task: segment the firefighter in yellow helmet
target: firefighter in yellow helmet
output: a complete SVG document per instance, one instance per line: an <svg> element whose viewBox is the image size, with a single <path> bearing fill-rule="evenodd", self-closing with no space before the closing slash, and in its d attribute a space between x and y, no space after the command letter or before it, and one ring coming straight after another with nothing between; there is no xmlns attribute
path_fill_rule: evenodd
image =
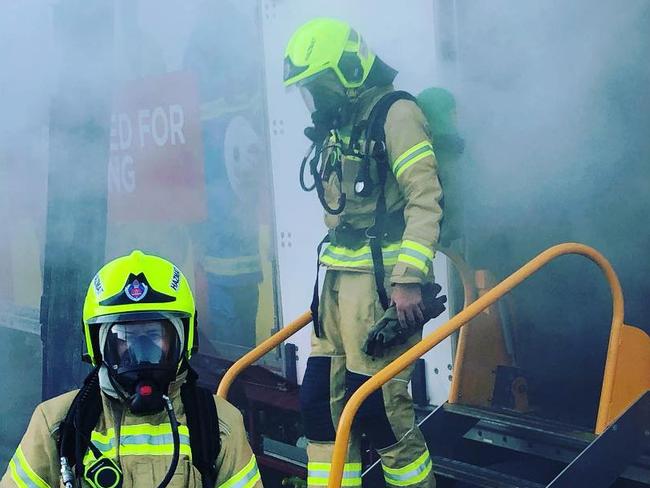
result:
<svg viewBox="0 0 650 488"><path fill-rule="evenodd" d="M312 142L312 152L303 160L300 179L303 190L315 189L324 208L328 232L319 262L327 269L320 298L317 279L312 307L315 324L311 351L301 389L301 401L308 445L308 487L327 486L336 427L346 399L367 379L421 339L421 328L426 318L441 312L442 297L435 299L432 266L442 212L439 203L442 196L430 134L424 115L411 95L392 89L396 71L379 59L347 23L320 17L301 26L290 39L285 53L284 82L287 87L298 86L312 114L313 127L305 128L305 134ZM435 487L432 464L423 436L416 424L412 402L407 387L412 371L410 367L365 401L357 416L356 428L366 432L381 458L385 482L390 487ZM343 477L345 487L361 486L361 467L357 435L353 434ZM425 302L433 302L436 313L429 313ZM387 313L394 320L381 319Z"/></svg>
<svg viewBox="0 0 650 488"><path fill-rule="evenodd" d="M83 328L88 360L95 366L81 388L44 402L38 406L0 484L1 488L16 487L90 487L94 488L143 487L220 487L257 488L262 486L255 458L248 443L241 415L236 408L196 384L197 377L187 361L196 349L196 314L193 296L187 280L177 267L162 258L136 251L105 264L93 279L88 290L83 311Z"/></svg>

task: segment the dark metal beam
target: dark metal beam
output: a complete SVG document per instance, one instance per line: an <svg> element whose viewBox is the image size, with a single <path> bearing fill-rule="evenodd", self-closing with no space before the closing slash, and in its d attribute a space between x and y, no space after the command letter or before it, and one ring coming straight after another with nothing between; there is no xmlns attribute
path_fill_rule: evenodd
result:
<svg viewBox="0 0 650 488"><path fill-rule="evenodd" d="M580 486L595 488L606 488L612 485L626 468L635 462L643 452L650 449L650 391L647 392L601 435L597 438L549 484L547 488L574 488ZM643 482L650 483L650 479Z"/></svg>
<svg viewBox="0 0 650 488"><path fill-rule="evenodd" d="M55 42L60 49L60 68L58 86L51 101L47 224L44 263L44 281L40 320L43 345L43 398L47 399L78 386L85 372L80 360L82 349L81 314L86 287L105 258L107 170L108 159L112 69L113 2L109 0L63 0L54 7Z"/></svg>

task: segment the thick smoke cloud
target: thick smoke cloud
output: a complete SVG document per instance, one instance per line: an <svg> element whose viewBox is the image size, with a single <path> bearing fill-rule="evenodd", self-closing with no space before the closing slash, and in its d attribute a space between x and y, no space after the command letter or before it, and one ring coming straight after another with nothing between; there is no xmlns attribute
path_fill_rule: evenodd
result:
<svg viewBox="0 0 650 488"><path fill-rule="evenodd" d="M470 155L466 173L468 217L468 255L472 264L492 270L500 279L544 249L559 242L576 241L592 245L608 257L620 276L625 292L627 321L650 330L648 299L650 269L645 255L650 244L649 146L650 108L647 95L650 77L647 61L650 51L650 4L644 1L616 2L563 1L517 2L501 0L467 3L457 2L457 77L453 85L460 102L459 117ZM517 312L520 366L531 371L540 396L544 393L549 411L561 400L568 406L562 413L568 420L590 424L598 397L611 314L609 294L601 274L588 262L575 258L562 258L513 293Z"/></svg>
<svg viewBox="0 0 650 488"><path fill-rule="evenodd" d="M594 246L611 259L625 287L627 321L650 331L648 300L650 293L650 224L650 136L650 31L650 3L646 0L543 0L520 2L514 0L436 1L436 12L455 10L443 29L453 31L455 59L441 61L440 79L433 82L448 86L457 96L460 128L468 147L464 172L468 243L467 254L473 265L491 269L500 279L542 249L561 241L580 241ZM210 20L219 16L222 1L166 2L168 11L152 0L108 2L114 7L113 54L84 65L82 60L95 46L81 42L73 52L63 52L54 11L71 0L27 0L0 2L0 274L14 278L0 280L0 389L5 400L0 406L0 471L7 463L41 393L41 352L39 311L42 288L52 101L61 91L61 79L74 80L91 90L75 92L66 102L80 120L97 112L93 98L108 85L196 65L215 78L201 88L208 96L211 89L227 90L255 78L258 58L242 59L234 41L211 48L216 31L249 39L249 32ZM539 393L553 387L558 394L548 400L574 398L567 420L588 419L598 396L599 374L584 378L567 374L578 364L581 370L601 370L609 321L608 293L597 271L582 261L565 258L513 294L518 314L521 367L540 372L534 379ZM164 240L173 259L186 260L189 237L179 238L179 225L171 225L157 234L134 231L125 242L110 241L106 250L111 257L124 252L125 247ZM66 189L70 205L89 197L80 188L96 188L106 173L84 182L80 172L70 171ZM400 41L429 44L432 58L443 46L434 46L435 40L409 37L409 32L393 29L389 34ZM67 141L82 151L88 133L69 131ZM62 221L59 233L78 245L80 236L68 231L70 221ZM333 8L342 18L349 9L349 1L339 0ZM231 17L248 12L252 2L238 2ZM390 59L405 72L416 59ZM370 1L367 15L390 17L390 10L372 11ZM67 12L67 22L80 24L84 19ZM262 215L267 232L269 236L273 216ZM305 139L297 132L294 143L302 148ZM264 186L258 193L269 196L271 189ZM96 26L87 24L89 39ZM427 86L433 80L424 80L415 86ZM419 3L401 3L400 9ZM69 330L79 332L75 321Z"/></svg>
<svg viewBox="0 0 650 488"><path fill-rule="evenodd" d="M613 260L621 262L623 279L629 281L630 311L637 323L650 325L636 306L640 272L645 265L638 250L649 243L650 229L641 211L648 208L647 135L649 123L647 89L650 73L646 61L650 46L650 34L647 29L650 7L646 1L601 2L597 8L590 2L530 2L516 5L508 1L476 3L459 7L458 56L460 76L457 89L461 102L460 117L471 153L476 162L469 175L479 196L472 211L477 215L473 222L485 236L508 235L516 240L534 240L542 245L552 243L558 239L577 240L599 247Z"/></svg>

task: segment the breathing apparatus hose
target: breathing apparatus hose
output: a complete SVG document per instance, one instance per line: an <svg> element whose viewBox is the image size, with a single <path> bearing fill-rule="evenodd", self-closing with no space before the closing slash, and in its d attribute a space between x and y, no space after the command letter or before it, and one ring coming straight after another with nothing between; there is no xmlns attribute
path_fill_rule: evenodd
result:
<svg viewBox="0 0 650 488"><path fill-rule="evenodd" d="M309 148L307 153L302 160L300 168L299 179L300 185L302 190L306 192L310 192L315 188L316 184L316 180L314 178L314 182L311 186L307 186L305 182L305 171L307 163L310 159L310 157L316 146L316 143L312 143L312 144ZM317 151L317 155L321 155L319 151Z"/></svg>
<svg viewBox="0 0 650 488"><path fill-rule="evenodd" d="M343 212L346 202L346 193L341 193L337 207L333 208L328 204L325 198L325 193L323 183L323 175L324 167L319 169L318 165L323 149L323 142L319 143L313 142L306 155L301 162L299 178L301 188L305 191L309 192L316 189L319 200L325 211L332 215L337 215ZM310 187L305 184L305 172L308 161L309 163L310 173L313 179L313 183ZM339 182L342 176L339 173ZM309 157L313 154L313 157Z"/></svg>
<svg viewBox="0 0 650 488"><path fill-rule="evenodd" d="M61 482L65 488L74 488L76 479L82 474L81 459L83 459L84 447L89 448L96 459L102 459L102 453L83 432L81 423L82 409L79 405L83 405L93 389L97 387L99 366L85 380L84 385L75 399L61 427L61 437L58 447L60 464ZM163 395L164 405L168 415L171 426L174 450L171 463L165 476L158 488L165 488L169 485L178 465L180 452L180 443L179 424L174 411L172 403L167 395ZM74 453L67 451L71 435L75 436ZM70 453L75 455L75 466L70 465ZM73 470L75 467L76 475Z"/></svg>
<svg viewBox="0 0 650 488"><path fill-rule="evenodd" d="M162 395L165 402L165 408L168 414L171 426L174 448L172 460L167 472L164 478L158 486L158 488L164 488L168 486L176 470L179 461L180 443L180 439L178 427L178 421L174 412L172 403L167 395Z"/></svg>

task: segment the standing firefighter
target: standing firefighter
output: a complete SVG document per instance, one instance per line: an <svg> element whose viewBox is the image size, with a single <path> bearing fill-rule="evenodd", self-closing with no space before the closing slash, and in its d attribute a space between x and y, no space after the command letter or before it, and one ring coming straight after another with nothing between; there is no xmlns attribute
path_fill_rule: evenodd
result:
<svg viewBox="0 0 650 488"><path fill-rule="evenodd" d="M233 406L196 385L197 376L187 362L196 348L196 314L193 296L186 278L173 264L161 258L135 251L105 265L94 278L87 293L83 314L83 325L87 356L94 366L80 391L73 391L47 401L38 406L1 482L0 487L85 487L100 488L173 486L178 487L262 487L255 459L247 440L241 415Z"/></svg>
<svg viewBox="0 0 650 488"><path fill-rule="evenodd" d="M325 221L329 231L319 263L328 268L319 302L317 281L311 310L315 319L311 353L300 393L308 445L308 487L327 486L336 427L346 399L367 379L421 339L421 327L426 319L442 312L444 297L434 299L432 265L442 212L438 202L442 193L436 172L436 162L425 118L410 94L394 91L392 84L397 72L371 52L357 32L344 22L330 19L316 19L300 27L291 38L286 49L284 80L286 86L298 86L312 114L313 126L304 131L313 144L311 153L303 161L300 180L304 190L315 189L326 212ZM413 368L408 368L367 400L359 411L355 428L366 432L380 455L387 486L435 487L431 461L423 436L416 424L412 401L406 388ZM344 486L361 486L361 466L357 431L353 438L343 474Z"/></svg>

